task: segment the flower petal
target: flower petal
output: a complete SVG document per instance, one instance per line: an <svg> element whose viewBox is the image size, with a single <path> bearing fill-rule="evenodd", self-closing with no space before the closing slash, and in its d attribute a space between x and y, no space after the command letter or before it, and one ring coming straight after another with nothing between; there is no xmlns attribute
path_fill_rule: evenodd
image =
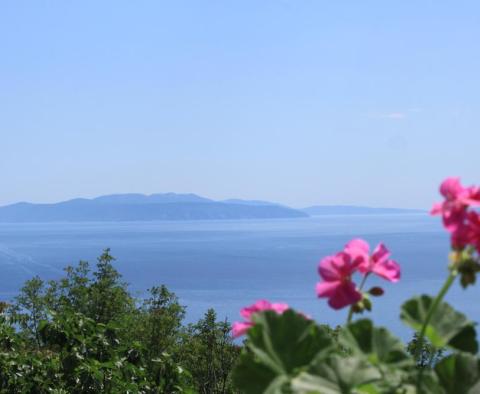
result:
<svg viewBox="0 0 480 394"><path fill-rule="evenodd" d="M356 249L363 252L368 254L369 252L370 247L368 243L364 240L359 238L349 241L344 248L349 249Z"/></svg>
<svg viewBox="0 0 480 394"><path fill-rule="evenodd" d="M443 223L445 228L450 232L456 231L464 222L466 218L467 213L466 206L459 206L456 204L450 204L451 206L443 210Z"/></svg>
<svg viewBox="0 0 480 394"><path fill-rule="evenodd" d="M443 203L435 203L432 208L430 212L431 215L438 215L442 214L443 210Z"/></svg>
<svg viewBox="0 0 480 394"><path fill-rule="evenodd" d="M369 254L370 246L365 240L361 239L354 239L347 243L343 251L348 254L352 260L352 264L356 266L367 263L369 259Z"/></svg>
<svg viewBox="0 0 480 394"><path fill-rule="evenodd" d="M328 304L334 309L340 309L346 306L351 305L356 303L362 299L362 295L356 288L355 284L352 282L344 282L339 286L337 287L335 292L330 298Z"/></svg>
<svg viewBox="0 0 480 394"><path fill-rule="evenodd" d="M462 202L466 204L466 205L475 206L480 206L480 187L471 187L467 189L467 194L463 199L462 197Z"/></svg>
<svg viewBox="0 0 480 394"><path fill-rule="evenodd" d="M275 311L277 314L281 314L287 310L289 309L289 305L285 303L272 303L271 306L271 310Z"/></svg>
<svg viewBox="0 0 480 394"><path fill-rule="evenodd" d="M318 297L330 297L334 295L337 290L338 287L342 285L340 281L324 281L326 282L321 282L316 284L316 290Z"/></svg>
<svg viewBox="0 0 480 394"><path fill-rule="evenodd" d="M372 268L372 272L385 279L392 282L397 282L400 278L401 274L401 270L399 264L392 260L385 260L377 264L374 264Z"/></svg>
<svg viewBox="0 0 480 394"><path fill-rule="evenodd" d="M474 211L470 211L468 216L469 222L468 227L469 225L469 241L476 249L479 254L480 252L480 214Z"/></svg>
<svg viewBox="0 0 480 394"><path fill-rule="evenodd" d="M235 338L239 337L246 334L247 330L253 326L253 323L247 322L234 322L232 326L232 336Z"/></svg>
<svg viewBox="0 0 480 394"><path fill-rule="evenodd" d="M358 258L355 260L353 259L351 254L344 251L338 253L335 257L334 261L332 263L338 271L340 278L345 278L351 276L357 269L358 265L364 261L364 257ZM366 257L368 260L368 253Z"/></svg>
<svg viewBox="0 0 480 394"><path fill-rule="evenodd" d="M318 271L322 278L327 281L334 281L340 279L340 274L338 269L335 263L338 258L337 256L327 256L319 262Z"/></svg>
<svg viewBox="0 0 480 394"><path fill-rule="evenodd" d="M252 314L255 313L259 312L264 310L271 309L271 304L269 301L265 300L258 300L257 302L250 306L244 308L240 310L240 315L247 320L250 320Z"/></svg>
<svg viewBox="0 0 480 394"><path fill-rule="evenodd" d="M464 188L461 186L459 177L450 177L446 179L445 179L440 186L440 192L447 200L451 200L455 199L463 192Z"/></svg>
<svg viewBox="0 0 480 394"><path fill-rule="evenodd" d="M375 249L372 255L372 260L374 264L383 262L384 261L389 259L390 253L389 251L383 243L380 243Z"/></svg>

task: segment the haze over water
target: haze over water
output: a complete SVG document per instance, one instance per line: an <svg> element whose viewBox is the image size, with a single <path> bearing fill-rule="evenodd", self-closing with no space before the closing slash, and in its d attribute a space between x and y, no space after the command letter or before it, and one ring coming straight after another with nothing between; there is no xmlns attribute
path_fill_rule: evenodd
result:
<svg viewBox="0 0 480 394"><path fill-rule="evenodd" d="M399 335L406 338L410 334L397 319L401 302L415 294L436 292L445 278L448 252L448 238L437 218L432 218L425 214L328 216L297 219L167 222L0 224L0 285L2 299L11 298L20 288L24 281L36 275L46 279L58 278L63 274L62 269L69 264L76 264L80 259L87 260L92 264L104 248L110 247L117 260L115 264L134 293L141 297L150 286L165 284L179 296L182 304L187 306L187 321L197 320L209 307L213 307L221 318L237 319L239 308L261 298L285 302L323 322L333 324L342 323L346 317L346 309L336 313L328 307L326 301L317 299L314 290L318 277L316 269L320 259L341 249L346 242L355 237L364 238L374 246L382 240L392 252L392 257L402 265L402 280L396 284L369 280L371 284L382 284L387 293L383 297L375 299L372 316L377 323L389 325ZM473 317L478 316L480 308L476 302L480 290L474 287L463 291L457 282L448 298L456 307Z"/></svg>

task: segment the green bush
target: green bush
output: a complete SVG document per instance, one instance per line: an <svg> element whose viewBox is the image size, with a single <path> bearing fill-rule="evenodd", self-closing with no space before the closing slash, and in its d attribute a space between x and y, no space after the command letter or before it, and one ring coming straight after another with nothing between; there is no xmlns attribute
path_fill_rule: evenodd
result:
<svg viewBox="0 0 480 394"><path fill-rule="evenodd" d="M0 393L233 393L230 375L239 350L230 336L230 323L216 320L215 313L210 309L197 324L182 325L186 308L180 304L178 298L164 286L152 287L146 300L138 300L132 297L113 264L114 260L107 249L99 258L94 270L84 261L73 267L66 267L66 276L56 281L45 282L37 276L27 282L10 305L0 304Z"/></svg>

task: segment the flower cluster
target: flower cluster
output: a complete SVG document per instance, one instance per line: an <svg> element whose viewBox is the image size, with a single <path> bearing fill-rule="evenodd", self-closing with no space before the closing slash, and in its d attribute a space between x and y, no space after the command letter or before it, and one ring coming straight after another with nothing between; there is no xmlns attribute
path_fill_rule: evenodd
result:
<svg viewBox="0 0 480 394"><path fill-rule="evenodd" d="M371 254L369 244L361 239L353 239L345 245L344 249L334 255L328 256L321 260L318 267L318 272L322 280L316 286L316 292L319 298L328 298L328 304L334 309L340 309L351 305L346 324L350 324L353 313L360 313L364 310L370 310L372 305L368 295L379 296L383 294L383 289L379 287L374 287L367 291L363 290L367 277L372 274L391 282L397 282L400 278L401 272L400 267L394 260L390 259L390 252L383 243L378 244ZM452 177L447 179L440 185L440 192L444 198L443 202L435 204L431 211L431 215L441 215L444 226L451 236L451 242L453 250L449 278L436 299L441 300L457 275L460 276L461 284L464 288L475 283L477 274L480 273L480 208L480 187L465 187L461 185L459 178ZM254 324L253 316L263 311L271 310L278 314L282 314L290 307L286 304L280 303L271 303L265 300L259 300L254 304L241 310L241 315L245 320L241 322L235 322L232 327L233 336L238 337L245 334ZM429 320L429 316L423 324L420 334L419 343L422 343ZM356 273L362 277L361 284L357 287L353 277Z"/></svg>
<svg viewBox="0 0 480 394"><path fill-rule="evenodd" d="M317 284L317 296L328 298L330 306L335 309L340 309L346 306L356 304L364 298L361 291L352 280L352 275L358 271L365 279L369 274L374 274L391 282L397 282L400 278L400 267L396 262L390 259L390 253L383 243L379 244L370 256L370 248L367 242L361 239L354 239L345 246L344 250L332 256L325 257L319 264L318 271L323 281ZM286 303L274 303L264 300L259 300L255 304L241 309L240 314L246 320L232 324L232 337L239 337L245 334L254 324L252 318L255 313L270 310L282 315L289 307ZM371 295L383 295L383 289L376 287L370 290ZM306 319L310 318L302 314Z"/></svg>
<svg viewBox="0 0 480 394"><path fill-rule="evenodd" d="M397 282L400 278L400 267L396 262L390 259L390 253L384 244L379 244L370 256L370 247L366 241L359 239L354 239L345 246L344 250L332 256L325 257L319 264L318 271L323 281L317 284L316 290L318 297L324 297L329 299L328 303L334 309L340 309L346 306L355 304L360 301L363 297L361 289L356 286L352 279L353 274L357 271L365 277L371 274L375 274L391 282Z"/></svg>
<svg viewBox="0 0 480 394"><path fill-rule="evenodd" d="M241 316L246 320L242 322L237 322L233 323L232 328L232 333L233 337L238 337L244 335L254 324L252 321L252 317L254 314L262 311L271 310L279 314L284 314L282 313L289 309L288 305L284 303L271 303L265 300L259 300L254 304L250 306L243 308L240 312Z"/></svg>
<svg viewBox="0 0 480 394"><path fill-rule="evenodd" d="M441 215L444 226L451 235L451 239L452 247L457 250L461 250L470 245L476 248L480 254L480 214L470 208L480 206L480 187L463 187L460 182L460 179L456 177L451 177L443 181L440 187L440 192L444 198L443 202L435 204L431 211L431 215Z"/></svg>

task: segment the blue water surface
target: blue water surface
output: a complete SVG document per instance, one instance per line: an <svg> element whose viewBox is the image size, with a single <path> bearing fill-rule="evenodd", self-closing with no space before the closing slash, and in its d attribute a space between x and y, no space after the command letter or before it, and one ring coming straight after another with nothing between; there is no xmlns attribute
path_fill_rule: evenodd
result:
<svg viewBox="0 0 480 394"><path fill-rule="evenodd" d="M379 324L386 325L403 338L409 337L410 333L398 320L399 310L402 301L415 294L436 292L447 274L448 237L437 219L424 214L387 215L329 216L296 219L168 222L70 223L0 224L0 297L8 300L16 294L24 281L36 275L46 279L59 278L63 273L62 268L83 259L93 263L104 248L110 247L117 260L115 264L129 284L133 293L141 297L150 286L165 284L179 296L182 303L187 306L187 321L195 321L210 307L215 308L220 318L237 319L240 308L260 298L285 302L324 323L337 324L345 321L347 310L333 312L324 301L316 298L314 288L318 280L317 265L322 257L340 250L347 241L355 237L361 237L373 244L383 241L392 252L393 258L402 265L402 279L397 285L379 280L370 283L384 285L387 294L374 300L374 309L370 316ZM460 289L458 282L446 299L475 320L480 309L476 301L480 288Z"/></svg>

